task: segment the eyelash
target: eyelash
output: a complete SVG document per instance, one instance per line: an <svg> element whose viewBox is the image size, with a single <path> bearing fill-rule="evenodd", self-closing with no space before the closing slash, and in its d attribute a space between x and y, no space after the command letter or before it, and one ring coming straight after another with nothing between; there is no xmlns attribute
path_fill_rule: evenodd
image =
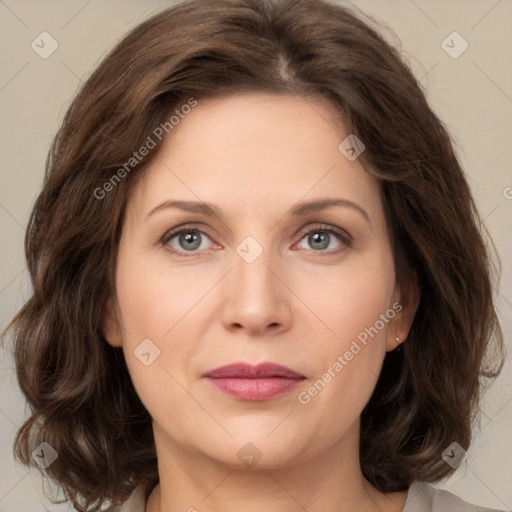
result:
<svg viewBox="0 0 512 512"><path fill-rule="evenodd" d="M299 234L301 237L299 242L303 240L305 236L315 232L327 233L336 236L340 239L342 246L336 249L326 250L315 250L311 249L310 251L322 257L337 255L346 249L346 247L351 247L352 237L345 231L330 225L322 224L318 224L307 230L302 230ZM192 225L184 225L169 231L165 233L160 242L168 251L181 257L192 257L206 250L193 250L191 251L177 250L173 248L169 248L168 243L179 234L190 232L195 232L206 236L211 239L213 238L206 232Z"/></svg>

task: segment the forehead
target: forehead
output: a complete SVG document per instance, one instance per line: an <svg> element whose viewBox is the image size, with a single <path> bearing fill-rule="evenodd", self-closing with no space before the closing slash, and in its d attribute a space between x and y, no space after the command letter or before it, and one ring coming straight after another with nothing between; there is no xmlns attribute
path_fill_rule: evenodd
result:
<svg viewBox="0 0 512 512"><path fill-rule="evenodd" d="M375 216L381 215L380 188L377 180L367 172L358 160L349 161L339 149L340 142L350 135L334 107L325 100L291 96L254 93L241 94L198 100L197 106L184 116L166 137L157 157L153 160L136 188L134 200L140 213L146 213L159 202L172 198L210 202L232 208L233 212L256 210L283 209L301 200L322 197L343 197L363 204Z"/></svg>

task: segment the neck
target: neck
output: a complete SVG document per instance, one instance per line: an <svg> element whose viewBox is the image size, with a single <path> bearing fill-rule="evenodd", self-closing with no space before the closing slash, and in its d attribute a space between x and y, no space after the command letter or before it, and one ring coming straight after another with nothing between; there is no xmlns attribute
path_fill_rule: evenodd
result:
<svg viewBox="0 0 512 512"><path fill-rule="evenodd" d="M376 490L364 477L360 469L358 447L359 424L357 422L336 445L329 447L313 459L266 467L241 468L228 465L197 452L190 452L173 442L155 427L155 439L159 463L160 484L155 487L147 503L146 512L186 511L191 512L279 512L283 510L295 511L326 512L372 511L395 512L402 510L407 492L383 494Z"/></svg>

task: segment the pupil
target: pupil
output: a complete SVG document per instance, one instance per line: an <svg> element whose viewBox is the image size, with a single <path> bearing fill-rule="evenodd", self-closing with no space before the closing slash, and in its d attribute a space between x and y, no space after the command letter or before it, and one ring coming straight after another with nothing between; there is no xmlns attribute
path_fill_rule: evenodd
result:
<svg viewBox="0 0 512 512"><path fill-rule="evenodd" d="M325 249L329 244L329 238L328 234L319 232L313 233L315 234L310 235L310 243L312 244L313 248L320 249ZM320 243L320 247L314 247L316 243Z"/></svg>
<svg viewBox="0 0 512 512"><path fill-rule="evenodd" d="M185 248L192 249L196 249L200 244L199 238L199 234L195 232L189 232L182 234L180 238L180 243L184 241Z"/></svg>

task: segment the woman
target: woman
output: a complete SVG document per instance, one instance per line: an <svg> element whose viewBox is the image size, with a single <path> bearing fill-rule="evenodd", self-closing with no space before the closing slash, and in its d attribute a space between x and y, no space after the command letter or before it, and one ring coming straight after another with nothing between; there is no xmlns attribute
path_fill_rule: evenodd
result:
<svg viewBox="0 0 512 512"><path fill-rule="evenodd" d="M492 300L492 268L475 206L446 129L429 107L423 92L396 50L353 11L328 1L188 0L157 14L131 31L102 62L77 95L50 150L45 183L31 215L25 249L35 293L13 321L17 374L32 413L17 434L15 450L22 463L35 464L63 487L76 510L95 511L107 503L120 512L188 510L456 511L484 510L428 485L454 473L470 444L472 420L478 408L481 378L499 375L502 357L493 365L484 357L491 339L502 350L502 337Z"/></svg>

